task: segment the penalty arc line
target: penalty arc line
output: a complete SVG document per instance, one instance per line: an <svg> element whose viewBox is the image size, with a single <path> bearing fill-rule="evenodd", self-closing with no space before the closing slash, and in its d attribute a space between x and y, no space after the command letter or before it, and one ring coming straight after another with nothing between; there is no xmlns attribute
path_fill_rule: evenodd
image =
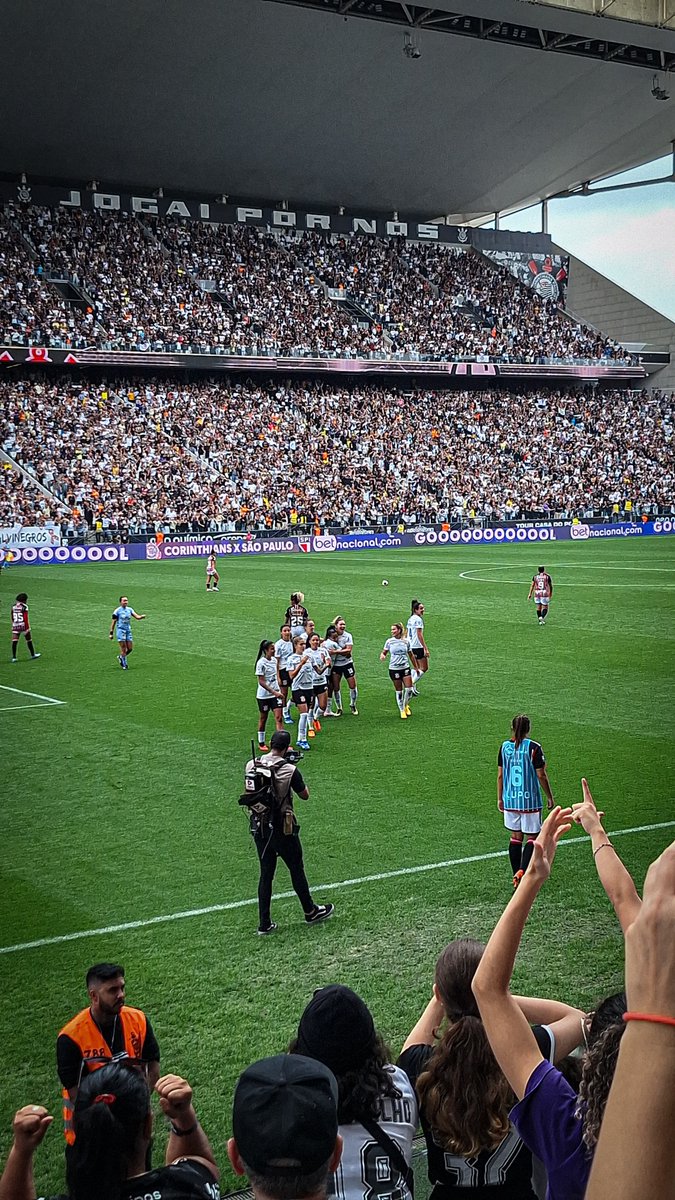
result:
<svg viewBox="0 0 675 1200"><path fill-rule="evenodd" d="M0 956L13 953L80 940L96 936L102 936L195 917L230 911L257 904L257 897L245 899L131 921L94 929L74 932L1 947ZM320 892L340 889L376 882L506 857L509 851L501 850L466 857L398 869L316 886L313 890ZM617 837L675 827L675 820L622 829L608 832L607 837ZM587 836L578 836L566 842L562 841L559 846L573 846L591 841ZM275 893L273 900L294 898L294 891Z"/></svg>

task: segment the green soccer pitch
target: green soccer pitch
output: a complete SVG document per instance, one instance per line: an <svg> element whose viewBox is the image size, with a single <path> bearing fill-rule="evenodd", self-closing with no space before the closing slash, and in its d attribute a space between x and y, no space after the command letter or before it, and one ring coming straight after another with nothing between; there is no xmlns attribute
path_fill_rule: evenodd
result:
<svg viewBox="0 0 675 1200"><path fill-rule="evenodd" d="M315 986L340 980L362 993L395 1055L430 994L435 958L448 940L464 934L486 939L512 890L506 837L496 805L496 755L514 714L525 710L546 753L554 795L563 805L580 800L580 777L586 774L621 855L641 888L648 864L675 837L675 806L672 790L675 539L583 543L220 559L220 593L205 595L204 561L9 569L0 580L4 646L0 668L0 724L4 780L0 957L3 1084L0 1106L0 1150L8 1147L13 1110L25 1103L46 1103L58 1118L38 1156L38 1191L59 1190L62 1174L54 1042L60 1026L86 1003L84 972L96 960L120 961L126 967L128 1000L148 1012L160 1041L163 1069L185 1075L195 1088L197 1108L224 1167L234 1079L248 1061L284 1049ZM312 795L297 803L309 880L316 900L336 902L334 920L307 928L294 895L273 901L274 937L257 938L257 859L238 798L257 720L254 665L260 639L275 638L292 590L301 589L319 630L341 611L354 638L360 715L326 722L301 766ZM555 996L587 1007L622 984L622 943L617 923L597 880L588 843L576 828L567 838L526 931L516 973L517 990ZM400 721L387 669L377 658L393 620L406 621L413 595L423 600L431 664L408 722ZM27 590L38 661L9 664L8 608L15 593ZM133 625L136 648L127 673L120 670L107 630L121 592L147 620ZM546 627L540 629L526 592L540 561L553 576L555 593ZM289 892L288 874L279 864L276 892Z"/></svg>

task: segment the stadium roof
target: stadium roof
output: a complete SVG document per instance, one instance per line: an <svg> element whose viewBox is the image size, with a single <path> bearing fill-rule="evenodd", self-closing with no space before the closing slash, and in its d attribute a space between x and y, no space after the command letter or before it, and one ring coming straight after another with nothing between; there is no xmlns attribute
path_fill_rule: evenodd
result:
<svg viewBox="0 0 675 1200"><path fill-rule="evenodd" d="M619 61L634 46L644 68L653 59L665 92L675 83L675 32L514 0L467 0L461 5L441 1L432 6L383 0L147 0L119 0L107 5L81 0L45 5L43 0L4 0L5 34L0 104L3 114L1 171L66 182L96 179L105 184L281 200L470 219L519 206L669 153L675 132L675 102L654 99L651 72ZM405 37L421 52L418 58L404 54ZM539 49L523 31L540 31ZM584 57L584 38L595 50Z"/></svg>

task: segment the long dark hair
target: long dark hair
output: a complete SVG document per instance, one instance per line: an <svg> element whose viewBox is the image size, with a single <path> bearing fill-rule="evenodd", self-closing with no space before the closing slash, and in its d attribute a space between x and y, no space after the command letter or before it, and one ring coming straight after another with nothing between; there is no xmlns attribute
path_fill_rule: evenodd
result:
<svg viewBox="0 0 675 1200"><path fill-rule="evenodd" d="M381 1113L381 1102L384 1097L400 1098L401 1093L394 1083L392 1074L386 1065L391 1063L391 1052L379 1033L375 1031L373 1039L358 1067L339 1072L332 1066L338 1085L338 1124L358 1123L365 1117L377 1120ZM298 1039L294 1038L287 1052L308 1054L306 1049L298 1050ZM318 1053L310 1056L321 1060Z"/></svg>
<svg viewBox="0 0 675 1200"><path fill-rule="evenodd" d="M256 658L255 663L256 667L258 662L266 653L270 646L275 645L272 641L267 639L263 639L260 644L258 652Z"/></svg>
<svg viewBox="0 0 675 1200"><path fill-rule="evenodd" d="M457 939L446 947L436 963L435 981L449 1024L442 1034L417 1082L417 1092L421 1109L439 1145L455 1154L468 1158L500 1144L509 1131L509 1110L514 1101L513 1093L491 1050L471 988L472 980L485 948L483 944L472 939Z"/></svg>
<svg viewBox="0 0 675 1200"><path fill-rule="evenodd" d="M610 995L598 1005L589 1022L586 1035L587 1047L583 1060L577 1114L582 1120L584 1145L592 1152L597 1142L608 1096L615 1070L620 1043L625 1027L623 1016L627 1004L625 992Z"/></svg>
<svg viewBox="0 0 675 1200"><path fill-rule="evenodd" d="M150 1111L150 1093L145 1076L133 1067L111 1064L87 1075L79 1088L75 1103L74 1114L75 1143L68 1155L66 1173L69 1200L119 1200L123 1183L127 1179L130 1165L137 1150L144 1123Z"/></svg>
<svg viewBox="0 0 675 1200"><path fill-rule="evenodd" d="M514 717L511 724L513 734L516 748L519 747L524 739L529 733L531 726L530 717L524 714L519 714Z"/></svg>

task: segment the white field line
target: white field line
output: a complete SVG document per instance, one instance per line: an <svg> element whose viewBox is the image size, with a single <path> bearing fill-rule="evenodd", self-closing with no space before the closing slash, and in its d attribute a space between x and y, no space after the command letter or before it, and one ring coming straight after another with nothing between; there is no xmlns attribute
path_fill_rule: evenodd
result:
<svg viewBox="0 0 675 1200"><path fill-rule="evenodd" d="M230 911L257 904L257 897L245 899L162 915L118 924L39 939L0 947L0 955L60 944L96 936L102 936L195 917ZM393 870L321 885L312 885L312 890L318 893L377 882L506 857L508 850L501 850L477 855ZM618 837L669 828L675 826L675 820L607 832L609 837ZM577 836L559 844L564 847L574 846L591 841L587 836ZM288 891L274 894L273 900L294 898L295 892Z"/></svg>
<svg viewBox="0 0 675 1200"><path fill-rule="evenodd" d="M38 699L50 704L59 705L65 704L66 702L57 699L5 685L0 685L0 689L5 691L30 697L34 699Z"/></svg>
<svg viewBox="0 0 675 1200"><path fill-rule="evenodd" d="M0 707L0 712L13 712L27 709L44 708L53 707L55 704L44 702L41 703Z"/></svg>
<svg viewBox="0 0 675 1200"><path fill-rule="evenodd" d="M610 588L624 590L671 590L675 589L675 583L659 583L655 581L640 583L616 583L612 582L596 583L569 581L556 581L555 588ZM531 579L519 579L489 578L476 572L483 570L494 572L512 569L509 565L482 567L471 570L460 572L459 578L471 582L493 583L522 586L531 583Z"/></svg>

